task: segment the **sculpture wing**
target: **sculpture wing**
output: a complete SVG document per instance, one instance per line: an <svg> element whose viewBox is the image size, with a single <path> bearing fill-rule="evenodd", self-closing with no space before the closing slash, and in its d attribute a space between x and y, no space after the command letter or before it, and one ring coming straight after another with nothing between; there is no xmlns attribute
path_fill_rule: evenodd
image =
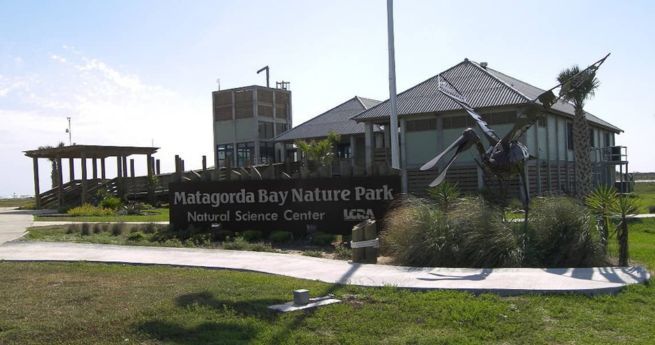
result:
<svg viewBox="0 0 655 345"><path fill-rule="evenodd" d="M478 113L471 107L467 100L446 78L441 75L438 75L438 90L461 107L472 117L489 141L491 145L495 145L500 139L493 129L491 129Z"/></svg>
<svg viewBox="0 0 655 345"><path fill-rule="evenodd" d="M541 106L534 103L528 105L527 109L525 109L520 117L518 117L512 129L502 138L501 143L508 143L517 140L533 125L543 116Z"/></svg>

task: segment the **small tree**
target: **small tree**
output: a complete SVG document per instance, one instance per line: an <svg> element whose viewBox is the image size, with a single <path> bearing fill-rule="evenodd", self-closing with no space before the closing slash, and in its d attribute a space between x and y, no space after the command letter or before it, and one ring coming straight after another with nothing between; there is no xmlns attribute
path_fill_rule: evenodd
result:
<svg viewBox="0 0 655 345"><path fill-rule="evenodd" d="M62 181L59 181L59 172L61 168L58 163L58 160L54 158L50 158L51 166L51 178L52 190L60 185ZM47 145L45 146L40 146L39 145L38 150L43 150L52 149L53 147L54 146ZM62 147L66 145L62 142L60 142L57 146L58 147Z"/></svg>
<svg viewBox="0 0 655 345"><path fill-rule="evenodd" d="M440 209L444 212L448 212L453 206L456 200L460 195L460 191L456 184L452 184L446 181L434 187L428 188L428 193L431 199L435 201Z"/></svg>
<svg viewBox="0 0 655 345"><path fill-rule="evenodd" d="M613 211L617 213L620 217L620 221L617 227L617 238L619 246L619 266L627 266L629 262L628 233L628 222L627 215L634 214L637 212L638 208L636 201L628 196L622 195L618 197L616 204L614 204Z"/></svg>
<svg viewBox="0 0 655 345"><path fill-rule="evenodd" d="M607 252L607 247L609 235L610 219L616 206L618 196L614 188L606 185L601 185L592 192L585 200L586 204L592 212L598 219L601 230L601 243L605 252Z"/></svg>
<svg viewBox="0 0 655 345"><path fill-rule="evenodd" d="M315 171L320 167L330 165L335 156L335 146L340 140L340 135L332 131L328 133L326 138L318 141L312 140L309 142L303 140L299 140L294 143L303 155L303 160L307 163L307 168L311 171Z"/></svg>

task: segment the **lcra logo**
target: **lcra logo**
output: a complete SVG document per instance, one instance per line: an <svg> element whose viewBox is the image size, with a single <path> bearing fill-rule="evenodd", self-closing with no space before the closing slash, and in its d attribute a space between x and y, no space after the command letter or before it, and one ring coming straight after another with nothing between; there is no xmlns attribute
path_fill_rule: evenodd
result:
<svg viewBox="0 0 655 345"><path fill-rule="evenodd" d="M360 221L370 219L374 219L375 217L372 209L344 209L343 212L343 217L344 221Z"/></svg>

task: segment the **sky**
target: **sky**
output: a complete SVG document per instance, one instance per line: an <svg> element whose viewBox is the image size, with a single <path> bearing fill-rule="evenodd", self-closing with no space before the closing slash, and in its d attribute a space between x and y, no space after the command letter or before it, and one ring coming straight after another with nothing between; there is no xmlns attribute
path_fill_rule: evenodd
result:
<svg viewBox="0 0 655 345"><path fill-rule="evenodd" d="M386 7L385 0L331 1L202 1L76 0L58 1L0 0L0 197L33 194L32 161L21 152L68 141L66 117L71 117L72 141L77 144L158 146L163 171L173 171L175 153L183 156L186 168L200 168L203 154L212 162L212 125L211 92L220 85L222 89L255 84L265 85L265 76L255 71L269 64L272 81L290 81L294 126L301 123L357 95L382 100L389 98ZM609 52L613 53L596 75L601 83L594 97L587 102L586 110L623 129L616 143L627 146L631 171L655 171L655 155L652 151L655 110L652 106L655 53L655 1L441 1L397 0L394 5L397 90L403 91L468 58L544 89L553 86L560 71L573 65L587 66ZM49 189L49 162L40 162L41 190ZM145 158L136 157L138 172L145 172ZM116 170L111 160L107 169Z"/></svg>

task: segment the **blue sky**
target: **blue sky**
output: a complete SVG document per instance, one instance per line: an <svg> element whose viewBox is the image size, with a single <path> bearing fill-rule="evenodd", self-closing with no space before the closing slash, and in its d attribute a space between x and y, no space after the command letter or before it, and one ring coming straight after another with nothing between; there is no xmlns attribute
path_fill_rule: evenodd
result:
<svg viewBox="0 0 655 345"><path fill-rule="evenodd" d="M163 147L158 155L165 171L173 168L173 155L182 154L188 167L199 167L202 154L212 157L211 92L217 87L216 78L220 78L222 88L264 83L264 77L255 73L262 66L271 65L271 81L286 80L292 83L294 124L304 121L356 95L383 100L388 98L386 22L386 1L10 1L0 0L0 162L0 196L32 193L31 162L21 151L66 140L66 116L73 117L73 141L79 144L154 145ZM655 157L650 148L655 124L655 110L649 106L654 71L655 4L651 1L549 1L395 1L397 82L400 92L465 59L488 62L491 67L542 88L550 87L561 70L574 64L585 65L612 51L612 55L597 75L602 84L586 109L625 130L616 140L629 148L630 168L634 171L655 171ZM41 186L49 186L47 161L41 165Z"/></svg>

